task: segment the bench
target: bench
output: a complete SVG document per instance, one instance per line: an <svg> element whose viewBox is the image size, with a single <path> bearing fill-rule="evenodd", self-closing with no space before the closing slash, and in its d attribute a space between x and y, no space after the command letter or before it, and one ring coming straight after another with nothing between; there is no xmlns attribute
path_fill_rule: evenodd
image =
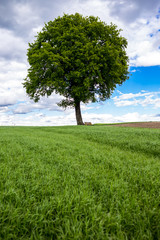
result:
<svg viewBox="0 0 160 240"><path fill-rule="evenodd" d="M85 122L84 125L85 125L89 126L93 124L90 122Z"/></svg>

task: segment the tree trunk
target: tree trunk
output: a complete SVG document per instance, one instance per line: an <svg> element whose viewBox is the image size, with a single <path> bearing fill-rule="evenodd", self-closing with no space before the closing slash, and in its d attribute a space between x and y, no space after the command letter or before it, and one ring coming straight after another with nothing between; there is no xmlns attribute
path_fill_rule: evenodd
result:
<svg viewBox="0 0 160 240"><path fill-rule="evenodd" d="M75 105L75 111L77 123L77 125L84 125L82 118L80 106L80 102L77 102Z"/></svg>

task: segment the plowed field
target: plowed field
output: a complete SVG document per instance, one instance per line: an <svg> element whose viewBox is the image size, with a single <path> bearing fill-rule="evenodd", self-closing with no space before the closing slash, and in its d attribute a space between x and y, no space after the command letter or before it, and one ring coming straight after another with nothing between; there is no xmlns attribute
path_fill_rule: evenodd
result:
<svg viewBox="0 0 160 240"><path fill-rule="evenodd" d="M133 127L148 128L160 128L160 122L139 122L135 123L128 123L116 124L110 126L123 127Z"/></svg>

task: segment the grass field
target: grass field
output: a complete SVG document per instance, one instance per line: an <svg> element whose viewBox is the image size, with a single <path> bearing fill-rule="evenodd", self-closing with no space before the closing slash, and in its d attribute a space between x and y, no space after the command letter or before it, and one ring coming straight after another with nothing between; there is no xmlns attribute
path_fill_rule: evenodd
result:
<svg viewBox="0 0 160 240"><path fill-rule="evenodd" d="M0 127L0 239L5 240L35 239L47 240L51 239L96 240L119 240L123 239L128 240L134 239L135 240L160 240L160 129L149 129L97 126L73 126L71 127Z"/></svg>

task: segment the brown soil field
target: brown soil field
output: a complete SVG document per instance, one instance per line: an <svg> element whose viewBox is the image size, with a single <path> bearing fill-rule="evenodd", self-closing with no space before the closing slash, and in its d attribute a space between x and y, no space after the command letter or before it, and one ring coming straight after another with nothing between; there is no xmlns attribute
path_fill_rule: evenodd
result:
<svg viewBox="0 0 160 240"><path fill-rule="evenodd" d="M108 125L108 126L123 127L133 127L148 128L160 128L160 122L137 122L133 123L126 123L118 124Z"/></svg>

